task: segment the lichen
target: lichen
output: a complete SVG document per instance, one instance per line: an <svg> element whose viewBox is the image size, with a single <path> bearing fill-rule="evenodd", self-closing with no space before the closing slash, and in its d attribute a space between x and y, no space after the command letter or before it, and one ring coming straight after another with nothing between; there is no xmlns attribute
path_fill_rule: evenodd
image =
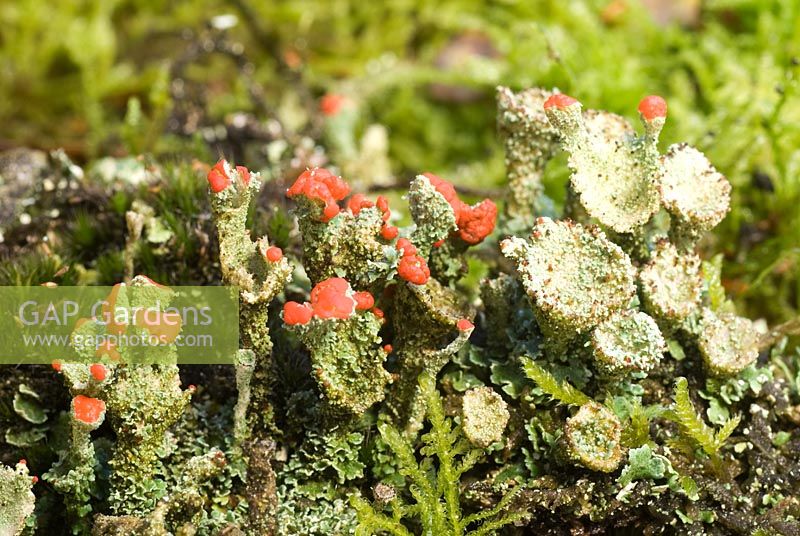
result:
<svg viewBox="0 0 800 536"><path fill-rule="evenodd" d="M608 409L593 402L581 406L575 415L567 419L564 433L567 449L567 455L576 462L592 470L604 472L612 472L617 468L622 458L621 437L621 424L615 415Z"/></svg>
<svg viewBox="0 0 800 536"><path fill-rule="evenodd" d="M25 529L27 519L33 513L35 505L35 496L31 489L34 483L28 471L27 465L24 460L13 468L0 464L0 533L11 536L21 535Z"/></svg>
<svg viewBox="0 0 800 536"><path fill-rule="evenodd" d="M539 218L528 241L518 238L505 239L501 244L503 254L516 263L522 283L531 299L537 317L551 347L559 348L580 334L588 331L628 305L634 294L634 269L629 258L619 247L608 240L602 231L566 221L554 221L549 218Z"/></svg>
<svg viewBox="0 0 800 536"><path fill-rule="evenodd" d="M606 373L613 374L623 372L646 372L652 370L659 362L666 348L663 337L654 320L646 314L641 312L632 313L618 313L602 323L592 332L591 339L593 353L597 366Z"/></svg>
<svg viewBox="0 0 800 536"><path fill-rule="evenodd" d="M499 130L504 142L508 191L505 211L510 218L529 222L535 217L543 189L542 180L546 164L557 151L557 132L547 119L543 109L544 103L553 93L534 87L514 94L508 87L497 87L498 117L497 121Z"/></svg>
<svg viewBox="0 0 800 536"><path fill-rule="evenodd" d="M660 192L664 205L673 217L669 235L676 245L685 249L690 249L701 235L715 227L724 218L729 209L731 185L711 164L705 156L698 150L685 144L671 145L662 159L660 175L658 181Z"/></svg>
<svg viewBox="0 0 800 536"><path fill-rule="evenodd" d="M658 242L650 260L639 272L639 281L644 309L667 326L677 326L694 311L699 303L702 287L702 280L700 276L700 258L693 254L682 254L669 242L663 240Z"/></svg>
<svg viewBox="0 0 800 536"><path fill-rule="evenodd" d="M646 119L647 133L642 139L636 137L631 126L621 117L605 112L592 112L582 116L580 103L574 101L565 106L549 105L549 100L543 104L547 116L560 134L564 148L570 153L569 164L572 171L570 185L580 198L580 202L589 215L617 233L634 233L651 219L659 207L659 199L656 176L657 141L660 129Z"/></svg>
<svg viewBox="0 0 800 536"><path fill-rule="evenodd" d="M742 371L754 362L758 356L759 335L752 322L748 319L729 313L716 314L710 308L704 308L700 320L701 334L698 340L699 349L705 365L710 374L716 376L732 376Z"/></svg>
<svg viewBox="0 0 800 536"><path fill-rule="evenodd" d="M474 446L481 448L485 448L501 439L509 419L509 414L505 401L489 387L479 387L467 391L464 395L462 401L462 426L465 435Z"/></svg>

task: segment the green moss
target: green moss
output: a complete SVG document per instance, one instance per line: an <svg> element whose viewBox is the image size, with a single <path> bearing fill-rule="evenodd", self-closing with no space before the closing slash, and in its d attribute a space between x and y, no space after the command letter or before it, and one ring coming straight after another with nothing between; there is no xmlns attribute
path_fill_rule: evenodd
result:
<svg viewBox="0 0 800 536"><path fill-rule="evenodd" d="M460 500L459 478L479 460L481 450L470 447L468 442L445 416L441 401L435 387L435 381L429 373L423 373L419 379L420 389L427 405L426 414L432 428L422 439L424 446L420 452L429 459L435 456L438 463L435 474L429 475L430 461L418 463L412 446L399 430L386 423L379 426L380 434L398 458L400 473L407 478L410 484L410 492L415 504L409 505L400 497L392 493L378 497L374 506L354 494L350 502L357 512L359 523L357 534L375 534L385 533L404 536L412 533L403 523L403 518L413 515L420 523L425 533L447 535L466 535L475 536L492 533L503 526L525 517L525 513L507 509L519 489L508 493L494 508L466 516L462 516ZM468 530L469 526L478 522L483 522L478 528ZM389 515L381 511L387 506L391 509Z"/></svg>

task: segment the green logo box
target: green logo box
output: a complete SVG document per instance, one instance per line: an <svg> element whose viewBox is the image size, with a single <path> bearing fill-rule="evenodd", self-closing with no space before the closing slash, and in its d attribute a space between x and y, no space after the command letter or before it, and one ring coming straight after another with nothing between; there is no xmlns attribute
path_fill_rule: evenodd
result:
<svg viewBox="0 0 800 536"><path fill-rule="evenodd" d="M0 287L0 364L49 364L54 362L169 364L233 364L239 345L239 312L238 291L235 287L138 285L121 285L111 287L76 286Z"/></svg>

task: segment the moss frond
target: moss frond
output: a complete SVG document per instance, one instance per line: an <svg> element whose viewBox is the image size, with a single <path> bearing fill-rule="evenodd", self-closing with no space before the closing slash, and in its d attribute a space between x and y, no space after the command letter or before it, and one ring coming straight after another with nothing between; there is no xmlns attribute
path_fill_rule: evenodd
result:
<svg viewBox="0 0 800 536"><path fill-rule="evenodd" d="M412 534L400 521L375 510L367 501L360 497L353 495L351 498L350 503L357 513L359 524L356 530L356 536L371 536L375 534L384 533L394 536L409 536Z"/></svg>
<svg viewBox="0 0 800 536"><path fill-rule="evenodd" d="M397 499L390 502L392 517L382 512L362 498L353 496L350 503L356 511L359 524L357 535L390 534L394 536L411 534L402 522L403 517L416 517L424 533L445 536L475 536L491 534L503 526L523 518L526 513L509 511L509 505L522 487L516 488L507 493L494 508L463 517L460 504L460 477L480 460L484 450L472 447L460 431L445 414L434 376L424 372L419 378L420 389L427 406L427 419L431 426L430 431L421 437L422 445L420 452L425 458L418 463L412 444L397 428L387 423L379 425L379 432L386 443L396 455L400 473L409 480L409 492L417 504L405 506ZM481 526L467 533L468 526L479 521L485 521Z"/></svg>
<svg viewBox="0 0 800 536"><path fill-rule="evenodd" d="M683 434L700 446L706 454L713 458L717 456L724 443L738 425L741 417L739 415L726 421L724 425L717 431L706 424L695 408L689 396L688 385L686 378L679 378L676 384L673 409L667 416L679 425Z"/></svg>
<svg viewBox="0 0 800 536"><path fill-rule="evenodd" d="M622 433L622 444L628 448L637 448L642 446L650 440L650 420L664 412L664 408L658 405L643 407L637 398L630 407L628 426L624 427Z"/></svg>
<svg viewBox="0 0 800 536"><path fill-rule="evenodd" d="M531 358L523 358L522 361L524 371L529 378L534 381L541 390L552 398L564 404L571 405L580 406L591 401L589 397L573 386L566 381L560 382L548 371L537 364Z"/></svg>

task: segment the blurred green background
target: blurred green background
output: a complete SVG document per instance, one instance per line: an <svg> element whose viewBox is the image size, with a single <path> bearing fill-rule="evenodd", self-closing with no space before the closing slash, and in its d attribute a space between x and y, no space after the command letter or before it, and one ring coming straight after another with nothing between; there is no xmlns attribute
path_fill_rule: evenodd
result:
<svg viewBox="0 0 800 536"><path fill-rule="evenodd" d="M322 147L330 161L345 160L371 125L382 125L388 140L385 167L351 165L349 176L361 184L403 184L415 173L428 170L444 175L466 189L495 192L504 182L503 152L496 136L494 93L496 85L555 87L580 99L586 107L606 109L635 119L638 99L654 92L667 98L670 110L662 147L681 140L696 145L734 185L733 210L703 247L706 256L723 253L725 285L745 312L777 323L795 316L800 308L800 103L797 78L800 73L800 0L566 0L422 1L365 2L360 0L227 1L85 0L18 0L0 6L0 149L30 147L49 151L62 146L75 163L89 167L100 157L145 154L164 165L163 186L149 191L163 224L174 234L190 234L173 213L200 214L191 206L205 195L202 186L185 186L198 170L186 171L194 157L207 162L228 151L253 168L267 168L277 138L296 148L309 144L300 163L313 161L314 147ZM138 194L106 191L92 207L64 214L65 248L50 247L64 261L119 273L124 236L124 213ZM30 248L20 242L22 233L7 232L0 278L5 282L32 281L58 271L58 262L42 269L29 260ZM335 125L319 111L320 99L329 94L342 95L347 104L346 125ZM547 179L548 193L558 200L566 177L562 159L553 165ZM278 235L286 224L273 215L264 225ZM227 129L227 146L215 144L220 124ZM231 128L250 121L257 131ZM112 231L102 229L106 209ZM27 223L6 222L11 229ZM235 130L243 140L230 140Z"/></svg>

